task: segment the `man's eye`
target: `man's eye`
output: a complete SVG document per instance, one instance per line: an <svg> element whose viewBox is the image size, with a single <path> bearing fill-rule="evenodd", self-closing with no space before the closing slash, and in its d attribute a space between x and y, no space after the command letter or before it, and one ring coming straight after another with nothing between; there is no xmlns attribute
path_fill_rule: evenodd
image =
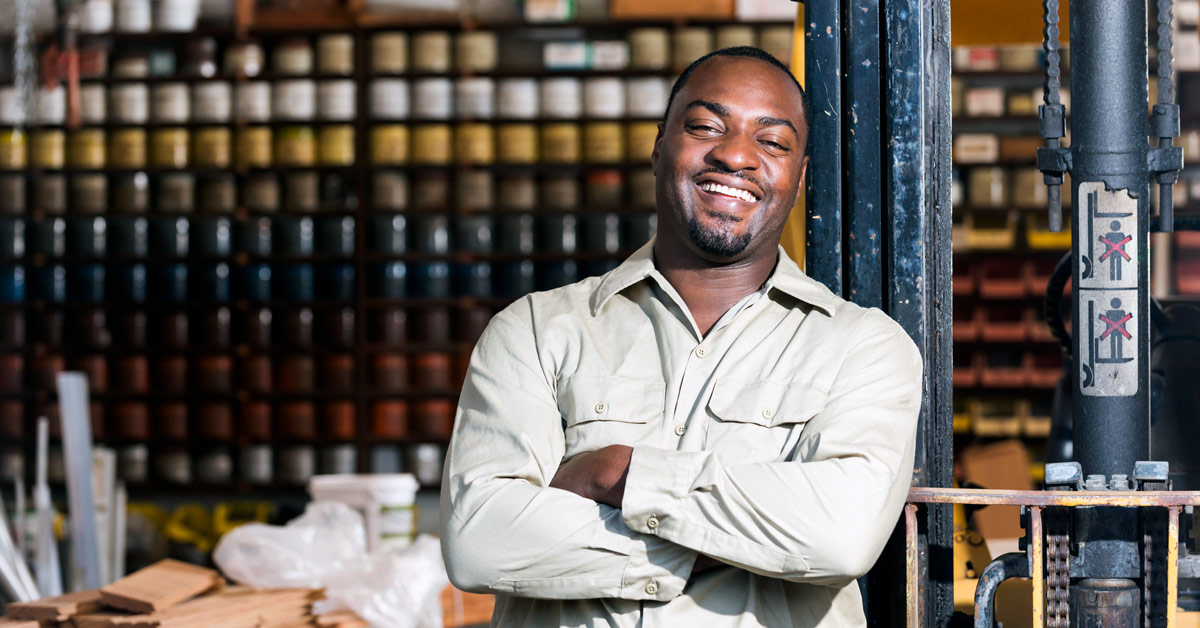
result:
<svg viewBox="0 0 1200 628"><path fill-rule="evenodd" d="M787 152L790 149L776 142L768 140L763 140L760 142L769 148L776 150Z"/></svg>
<svg viewBox="0 0 1200 628"><path fill-rule="evenodd" d="M689 124L691 125L686 125L686 129L691 132L710 133L716 133L718 130L711 126L702 124Z"/></svg>

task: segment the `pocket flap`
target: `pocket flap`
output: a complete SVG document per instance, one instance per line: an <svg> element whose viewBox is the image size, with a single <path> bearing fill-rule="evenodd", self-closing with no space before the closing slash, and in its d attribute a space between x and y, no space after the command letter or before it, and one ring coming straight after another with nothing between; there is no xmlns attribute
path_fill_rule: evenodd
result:
<svg viewBox="0 0 1200 628"><path fill-rule="evenodd" d="M769 381L744 382L721 378L716 381L708 405L710 412L723 421L756 424L769 427L784 424L793 424L806 422L824 408L827 392L813 384Z"/></svg>
<svg viewBox="0 0 1200 628"><path fill-rule="evenodd" d="M662 414L664 405L665 385L660 382L651 382L615 376L597 376L575 375L564 380L559 384L558 399L559 408L568 426L594 421L612 421L628 423L646 423Z"/></svg>

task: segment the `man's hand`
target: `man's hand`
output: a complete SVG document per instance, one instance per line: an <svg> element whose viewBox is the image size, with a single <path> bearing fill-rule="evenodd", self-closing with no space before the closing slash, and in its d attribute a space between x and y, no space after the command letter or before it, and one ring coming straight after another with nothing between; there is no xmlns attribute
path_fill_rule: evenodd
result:
<svg viewBox="0 0 1200 628"><path fill-rule="evenodd" d="M561 465L549 486L568 491L597 502L620 508L622 503L626 479L633 448L623 445L613 445L595 451L578 454Z"/></svg>

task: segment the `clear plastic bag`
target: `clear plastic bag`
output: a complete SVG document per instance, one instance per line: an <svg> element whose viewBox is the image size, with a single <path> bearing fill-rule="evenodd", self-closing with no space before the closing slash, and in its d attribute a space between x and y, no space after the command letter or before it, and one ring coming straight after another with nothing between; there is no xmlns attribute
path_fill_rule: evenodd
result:
<svg viewBox="0 0 1200 628"><path fill-rule="evenodd" d="M238 527L224 535L214 551L213 560L226 576L241 584L263 588L290 587L325 588L327 599L317 604L319 614L348 608L378 628L437 628L442 625L441 592L449 584L440 551L440 541L423 535L409 548L389 549L367 554L363 519L357 511L340 502L316 501L309 504L304 514L282 527L253 523Z"/></svg>

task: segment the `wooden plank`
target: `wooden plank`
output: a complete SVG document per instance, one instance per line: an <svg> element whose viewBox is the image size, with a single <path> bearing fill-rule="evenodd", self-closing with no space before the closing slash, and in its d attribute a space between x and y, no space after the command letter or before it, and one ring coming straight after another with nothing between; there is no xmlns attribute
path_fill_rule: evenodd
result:
<svg viewBox="0 0 1200 628"><path fill-rule="evenodd" d="M41 628L40 622L36 620L18 619L11 619L3 617L0 617L0 628Z"/></svg>
<svg viewBox="0 0 1200 628"><path fill-rule="evenodd" d="M101 609L100 594L98 590L89 590L28 602L17 602L8 604L6 608L9 619L26 619L52 621L64 621L77 614L94 612Z"/></svg>
<svg viewBox="0 0 1200 628"><path fill-rule="evenodd" d="M223 587L224 581L217 571L170 559L164 559L100 589L101 601L110 607L141 613L150 613L164 609L212 589Z"/></svg>

